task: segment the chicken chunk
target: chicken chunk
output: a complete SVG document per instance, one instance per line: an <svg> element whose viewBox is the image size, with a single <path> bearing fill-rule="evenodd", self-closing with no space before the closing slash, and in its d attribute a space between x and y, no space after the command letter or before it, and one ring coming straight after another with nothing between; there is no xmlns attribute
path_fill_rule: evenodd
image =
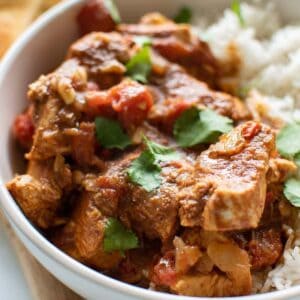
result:
<svg viewBox="0 0 300 300"><path fill-rule="evenodd" d="M127 181L126 170L134 159L141 153L139 152L129 154L125 156L119 161L110 166L108 173L104 175L99 179L106 182L114 190L119 191L119 214L124 223L128 223L138 233L152 239L158 238L165 241L172 237L177 227L177 218L178 204L176 195L177 190L175 179L182 167L172 163L165 165L163 173L165 182L158 190L149 193L142 188ZM120 172L124 177L120 176Z"/></svg>
<svg viewBox="0 0 300 300"><path fill-rule="evenodd" d="M111 162L107 165L107 171L102 173L97 180L99 189L94 196L96 202L101 209L109 209L111 206L118 207L118 214L123 223L134 229L140 235L145 236L151 239L159 239L166 241L172 238L178 225L178 206L177 195L180 187L177 183L177 177L184 179L188 176L191 166L188 161L174 161L162 164L162 170L163 184L156 190L148 193L143 187L133 184L128 180L127 169L134 159L138 157L143 149L142 147L138 147L135 151L132 151L123 155L118 159ZM150 126L144 128L144 134L149 138L163 144L168 145L169 141L166 137ZM112 213L108 211L105 213L111 215Z"/></svg>
<svg viewBox="0 0 300 300"><path fill-rule="evenodd" d="M126 206L124 218L128 218L130 222L137 232L144 235L149 238L152 239L158 238L165 242L174 235L178 225L177 218L178 204L176 200L176 193L177 191L176 186L172 189L172 182L168 182L168 178L163 186L153 193L148 193L140 187L130 185L131 195L131 199L127 203L123 202L124 207ZM170 167L169 174L171 176L171 172L175 172L179 171L175 168Z"/></svg>
<svg viewBox="0 0 300 300"><path fill-rule="evenodd" d="M103 248L103 244L105 225L108 216L101 212L101 207L97 201L98 198L105 195L98 195L99 188L96 179L91 179L87 184L86 188L94 190L92 191L84 190L78 200L78 204L74 211L70 221L62 228L56 231L52 239L55 244L63 250L75 258L91 266L100 270L108 270L116 267L121 260L120 252L116 251L109 253L105 252Z"/></svg>
<svg viewBox="0 0 300 300"><path fill-rule="evenodd" d="M197 181L201 182L200 192L198 197L187 199L186 195L186 191L182 190L182 196L180 212L181 225L186 226L192 226L201 225L206 230L223 231L253 228L257 227L263 212L265 204L267 184L267 174L270 158L275 149L274 134L268 126L253 122L247 122L237 127L229 133L221 137L220 141L216 144L211 146L208 150L201 153L197 160L196 170ZM195 209L190 209L192 201ZM204 205L203 214L199 213Z"/></svg>
<svg viewBox="0 0 300 300"><path fill-rule="evenodd" d="M37 105L42 104L48 100L54 98L62 98L65 102L69 102L68 104L75 100L75 90L80 90L86 86L87 75L85 68L79 65L79 61L75 58L76 59L69 59L63 62L57 69L50 73L46 75L41 75L36 81L29 85L29 89L27 95L29 100L35 104L35 117L37 121L42 114L43 105Z"/></svg>
<svg viewBox="0 0 300 300"><path fill-rule="evenodd" d="M42 228L46 228L52 223L55 216L55 209L61 197L61 193L59 189L52 186L48 183L43 183L29 175L22 175L14 178L7 186L9 190L13 196L18 202L22 209L28 217L32 221Z"/></svg>
<svg viewBox="0 0 300 300"><path fill-rule="evenodd" d="M82 122L79 126L79 128L74 130L70 130L70 134L69 136L71 140L72 156L75 162L81 167L92 166L96 167L100 170L104 169L105 165L104 161L97 157L95 153L96 144L95 131L95 127L93 123L86 122Z"/></svg>
<svg viewBox="0 0 300 300"><path fill-rule="evenodd" d="M98 32L89 34L74 43L69 50L68 57L78 59L81 65L85 66L87 68L89 77L94 79L99 83L102 88L108 88L119 82L126 71L124 64L126 64L130 58L131 45L132 43L130 39L124 37L117 33L108 33Z"/></svg>
<svg viewBox="0 0 300 300"><path fill-rule="evenodd" d="M8 189L16 200L24 212L33 223L44 229L56 225L60 222L59 219L58 211L62 203L63 190L68 190L71 185L71 172L69 166L65 164L62 157L58 157L53 161L45 162L31 161L28 170L28 174L16 176L16 177L6 185Z"/></svg>
<svg viewBox="0 0 300 300"><path fill-rule="evenodd" d="M52 98L44 104L42 106L39 119L37 122L36 130L33 139L33 143L32 147L30 151L25 157L29 160L44 160L52 158L59 154L70 154L72 149L69 140L62 129L67 128L75 127L75 115L73 111L68 107L64 107L63 103L60 99Z"/></svg>

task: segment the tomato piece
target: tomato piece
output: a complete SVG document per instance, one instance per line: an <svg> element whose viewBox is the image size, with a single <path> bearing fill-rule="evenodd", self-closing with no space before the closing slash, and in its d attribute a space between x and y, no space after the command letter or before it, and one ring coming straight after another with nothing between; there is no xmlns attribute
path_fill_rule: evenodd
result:
<svg viewBox="0 0 300 300"><path fill-rule="evenodd" d="M24 149L28 149L31 147L35 130L35 128L32 117L32 113L31 113L30 109L26 111L26 112L19 115L16 118L13 125L13 135Z"/></svg>
<svg viewBox="0 0 300 300"><path fill-rule="evenodd" d="M112 107L112 103L110 98L108 96L107 92L103 91L92 91L88 93L87 92L86 99L87 104L86 109L86 113L91 116L99 116L114 117L115 113Z"/></svg>
<svg viewBox="0 0 300 300"><path fill-rule="evenodd" d="M136 82L130 80L126 80L107 91L91 91L86 94L86 107L85 112L90 116L103 116L111 118L118 118L122 124L126 129L130 129L139 125L146 119L153 104L153 99L151 94L146 87Z"/></svg>
<svg viewBox="0 0 300 300"><path fill-rule="evenodd" d="M260 132L261 128L261 124L254 122L249 122L248 121L247 126L244 127L242 131L242 135L246 140L250 140L256 135Z"/></svg>
<svg viewBox="0 0 300 300"><path fill-rule="evenodd" d="M176 102L175 103L174 99L170 99L170 104L169 102L170 108L170 110L166 116L166 118L164 121L164 130L165 130L171 133L173 129L174 124L178 117L186 110L192 107L193 103L190 102L186 100L182 100L180 99ZM165 102L168 103L168 100Z"/></svg>
<svg viewBox="0 0 300 300"><path fill-rule="evenodd" d="M77 21L79 25L82 34L86 34L95 31L109 32L115 30L115 23L112 18L103 1L104 0L88 0L82 8L79 13L77 17Z"/></svg>
<svg viewBox="0 0 300 300"><path fill-rule="evenodd" d="M153 104L153 99L151 94L146 87L136 82L132 81L126 80L111 89L109 93L109 97L111 100L113 109L118 113L119 119L122 123L127 129L140 125L147 117L149 111Z"/></svg>
<svg viewBox="0 0 300 300"><path fill-rule="evenodd" d="M153 271L152 280L154 283L160 286L164 286L168 287L172 285L176 282L177 278L177 276L175 268L175 258L174 253L173 251L169 251L164 255L154 267Z"/></svg>

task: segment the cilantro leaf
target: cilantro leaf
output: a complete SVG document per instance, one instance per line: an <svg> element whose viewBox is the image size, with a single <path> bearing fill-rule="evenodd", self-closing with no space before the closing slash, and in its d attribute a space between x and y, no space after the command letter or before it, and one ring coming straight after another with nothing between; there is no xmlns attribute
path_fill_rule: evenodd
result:
<svg viewBox="0 0 300 300"><path fill-rule="evenodd" d="M189 23L191 20L192 16L192 12L190 8L186 6L185 6L183 7L182 7L174 18L174 21L177 23Z"/></svg>
<svg viewBox="0 0 300 300"><path fill-rule="evenodd" d="M152 42L152 41L151 37L145 36L135 36L133 39L136 44L142 47L147 46L151 46Z"/></svg>
<svg viewBox="0 0 300 300"><path fill-rule="evenodd" d="M238 0L233 0L231 4L231 10L235 13L238 18L241 25L243 28L246 24L245 23L245 20L242 13L240 1Z"/></svg>
<svg viewBox="0 0 300 300"><path fill-rule="evenodd" d="M160 174L161 168L155 161L155 157L149 150L145 150L136 160L134 160L128 170L128 174L130 181L141 186L148 192L149 192L159 187L162 181Z"/></svg>
<svg viewBox="0 0 300 300"><path fill-rule="evenodd" d="M294 158L296 154L300 153L300 137L299 139L300 131L300 124L296 123L293 123L286 126L282 129L281 130L277 136L276 141L276 145L278 150L281 155L282 156L286 158Z"/></svg>
<svg viewBox="0 0 300 300"><path fill-rule="evenodd" d="M95 119L96 133L96 137L99 143L104 147L109 149L114 148L120 149L122 150L124 149L131 144L131 142L127 134L125 134L120 125L117 121L110 119L109 119L102 117L98 117Z"/></svg>
<svg viewBox="0 0 300 300"><path fill-rule="evenodd" d="M284 194L285 196L293 206L298 207L300 207L300 181L295 178L289 178L285 183L284 190Z"/></svg>
<svg viewBox="0 0 300 300"><path fill-rule="evenodd" d="M104 4L106 8L109 12L114 22L117 24L121 23L121 19L120 14L116 5L113 0L104 0Z"/></svg>
<svg viewBox="0 0 300 300"><path fill-rule="evenodd" d="M195 107L192 107L181 114L181 116L176 120L173 131L176 140L179 145L183 147L188 147L196 145L200 143L212 143L216 142L219 136L223 133L229 132L232 128L232 120L226 117L224 117L209 109L202 110L202 111Z"/></svg>
<svg viewBox="0 0 300 300"><path fill-rule="evenodd" d="M151 62L150 49L151 48L147 45L141 48L129 61L126 66L127 70L127 75L128 75L133 79L142 83L147 83L148 79L147 78L151 71L152 67Z"/></svg>
<svg viewBox="0 0 300 300"><path fill-rule="evenodd" d="M133 161L127 171L130 181L136 184L142 186L148 193L156 189L161 185L162 179L160 175L161 169L159 162L169 161L178 159L180 156L175 150L164 146L144 138L145 142L147 148L141 154L138 158Z"/></svg>
<svg viewBox="0 0 300 300"><path fill-rule="evenodd" d="M294 158L294 161L297 166L300 167L300 152L296 154Z"/></svg>
<svg viewBox="0 0 300 300"><path fill-rule="evenodd" d="M220 115L213 111L209 109L204 109L206 110L202 110L200 115L201 121L201 122L206 125L204 126L207 133L203 134L203 142L209 143L213 143L217 141L218 138L221 134L226 133L232 130L233 129L232 120L226 117Z"/></svg>
<svg viewBox="0 0 300 300"><path fill-rule="evenodd" d="M187 110L183 112L177 120L176 120L173 131L175 138L177 142L180 146L185 147L196 145L198 142L198 131L202 129L202 125L200 119L200 112L197 108L193 107L193 108Z"/></svg>
<svg viewBox="0 0 300 300"><path fill-rule="evenodd" d="M139 243L137 237L134 232L126 228L121 222L114 218L109 218L106 223L105 228L103 247L105 252L120 251L122 253L126 250L137 248Z"/></svg>
<svg viewBox="0 0 300 300"><path fill-rule="evenodd" d="M170 161L179 159L181 155L173 149L159 144L149 140L150 139L145 138L145 142L150 152L154 155L155 159L158 163L159 161L163 162L166 161Z"/></svg>

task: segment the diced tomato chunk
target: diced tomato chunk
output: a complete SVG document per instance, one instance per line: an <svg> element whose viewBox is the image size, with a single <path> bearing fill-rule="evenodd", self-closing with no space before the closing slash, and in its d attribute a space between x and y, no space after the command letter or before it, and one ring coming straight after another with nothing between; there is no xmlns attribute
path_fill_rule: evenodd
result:
<svg viewBox="0 0 300 300"><path fill-rule="evenodd" d="M190 108L194 104L190 102L185 100L181 100L181 98L178 102L174 102L174 98L173 101L171 100L172 104L171 109L166 117L164 126L166 131L172 132L174 124L178 117L185 111Z"/></svg>
<svg viewBox="0 0 300 300"><path fill-rule="evenodd" d="M154 267L153 271L152 280L154 283L160 286L164 286L168 287L172 285L176 282L177 278L177 276L175 268L175 258L174 253L173 251L169 251L164 255Z"/></svg>
<svg viewBox="0 0 300 300"><path fill-rule="evenodd" d="M112 18L108 10L105 5L103 0L88 0L82 8L77 16L77 20L82 34L86 34L90 32L97 31L108 32L113 31L115 27L115 23Z"/></svg>
<svg viewBox="0 0 300 300"><path fill-rule="evenodd" d="M129 129L139 125L146 119L153 104L153 99L151 94L146 87L134 81L126 80L107 91L91 91L87 93L86 98L87 105L86 109L86 113L91 116L104 116L112 118L117 117L126 129Z"/></svg>
<svg viewBox="0 0 300 300"><path fill-rule="evenodd" d="M242 133L243 137L248 140L250 140L256 135L260 132L261 128L261 124L254 122L247 122L248 125L243 128Z"/></svg>
<svg viewBox="0 0 300 300"><path fill-rule="evenodd" d="M16 118L13 125L13 133L15 137L20 144L20 145L26 149L30 149L33 140L33 136L35 129L32 118L32 114L30 110L30 109L26 111L26 112L19 115Z"/></svg>
<svg viewBox="0 0 300 300"><path fill-rule="evenodd" d="M108 97L108 93L105 91L94 91L87 93L86 97L87 105L86 111L88 115L95 116L101 116L112 117L116 114L115 113L112 107L112 103L110 98Z"/></svg>
<svg viewBox="0 0 300 300"><path fill-rule="evenodd" d="M111 89L109 93L109 97L111 100L113 109L117 112L120 120L124 126L124 127L129 128L139 125L146 119L149 111L153 104L153 99L151 94L146 87L134 81L126 80Z"/></svg>

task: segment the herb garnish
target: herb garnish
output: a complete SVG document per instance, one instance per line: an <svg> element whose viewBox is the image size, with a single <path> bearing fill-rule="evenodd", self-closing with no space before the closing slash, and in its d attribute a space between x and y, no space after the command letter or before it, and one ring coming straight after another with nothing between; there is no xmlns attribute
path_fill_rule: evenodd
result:
<svg viewBox="0 0 300 300"><path fill-rule="evenodd" d="M300 153L297 153L294 158L294 161L297 166L300 167Z"/></svg>
<svg viewBox="0 0 300 300"><path fill-rule="evenodd" d="M300 123L292 123L287 125L283 128L281 130L278 134L276 139L276 143L277 149L281 156L290 159L294 160L298 167L300 166L300 138L299 140L300 132ZM300 183L299 179L294 178L290 178L285 182L284 189L284 194L287 199L292 205L296 207L300 207Z"/></svg>
<svg viewBox="0 0 300 300"><path fill-rule="evenodd" d="M285 182L284 189L284 194L285 196L293 206L298 207L300 207L300 181L295 178L290 178Z"/></svg>
<svg viewBox="0 0 300 300"><path fill-rule="evenodd" d="M283 128L279 133L276 140L276 145L278 150L281 155L282 156L286 158L293 159L297 156L299 161L299 158L298 153L300 156L300 124L296 123L291 123Z"/></svg>
<svg viewBox="0 0 300 300"><path fill-rule="evenodd" d="M122 150L124 149L131 144L131 142L128 136L123 130L118 122L114 120L105 118L103 117L98 117L95 119L96 133L96 137L99 143L104 147L109 149L114 148L120 149Z"/></svg>
<svg viewBox="0 0 300 300"><path fill-rule="evenodd" d="M144 45L129 61L126 66L127 70L127 75L128 75L133 79L142 83L147 83L148 81L148 76L150 73L152 68L151 61L151 51L149 45Z"/></svg>
<svg viewBox="0 0 300 300"><path fill-rule="evenodd" d="M142 186L145 190L149 192L154 190L160 186L162 179L160 175L161 169L159 162L175 160L179 158L180 154L174 151L175 150L156 143L145 138L144 139L146 148L141 154L138 158L133 161L127 171L130 181L138 185Z"/></svg>
<svg viewBox="0 0 300 300"><path fill-rule="evenodd" d="M297 166L300 167L300 141L299 137L300 133L300 123L292 123L287 125L283 128L281 130L278 134L276 139L276 143L277 149L281 156L290 159L294 160ZM284 190L284 194L287 199L293 205L300 208L300 183L299 179L293 178L289 178L285 183Z"/></svg>
<svg viewBox="0 0 300 300"><path fill-rule="evenodd" d="M242 13L240 1L238 0L233 0L231 6L231 10L235 13L239 20L241 26L244 27L246 25L245 20Z"/></svg>
<svg viewBox="0 0 300 300"><path fill-rule="evenodd" d="M121 23L121 19L120 14L116 5L113 0L104 0L104 4L107 9L109 12L114 22L117 24Z"/></svg>
<svg viewBox="0 0 300 300"><path fill-rule="evenodd" d="M196 145L202 143L212 143L216 142L219 136L223 133L227 133L233 128L232 124L232 120L226 117L220 115L213 111L209 109L201 110L195 107L192 107L181 114L181 116L176 120L173 131L176 140L179 145L183 147L188 147Z"/></svg>
<svg viewBox="0 0 300 300"><path fill-rule="evenodd" d="M109 218L106 223L105 228L103 247L105 252L120 251L123 255L125 250L133 249L138 247L139 242L137 237L134 232L128 229L118 220L114 218Z"/></svg>
<svg viewBox="0 0 300 300"><path fill-rule="evenodd" d="M142 186L145 190L149 192L159 187L162 181L160 174L161 168L156 162L154 156L146 149L138 158L134 160L128 170L128 174L130 181L138 185Z"/></svg>
<svg viewBox="0 0 300 300"><path fill-rule="evenodd" d="M185 6L183 7L182 7L174 18L174 21L177 23L189 23L191 20L192 16L192 12L190 8L186 6Z"/></svg>

